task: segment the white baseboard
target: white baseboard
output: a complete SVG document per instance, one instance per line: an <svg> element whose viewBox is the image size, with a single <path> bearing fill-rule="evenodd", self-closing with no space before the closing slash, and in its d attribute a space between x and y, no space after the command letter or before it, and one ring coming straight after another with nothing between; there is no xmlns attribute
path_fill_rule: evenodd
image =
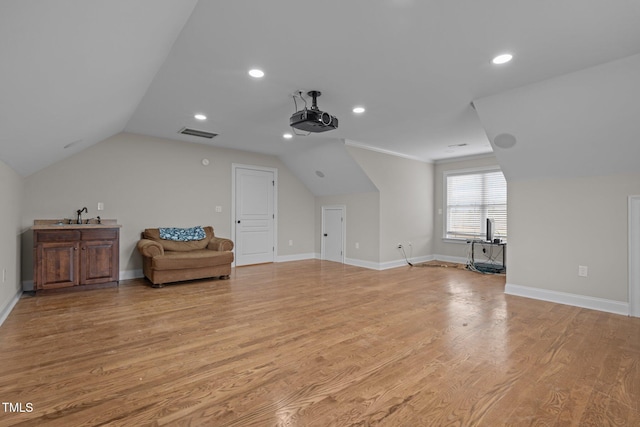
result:
<svg viewBox="0 0 640 427"><path fill-rule="evenodd" d="M408 260L412 262L412 264L422 263L436 260L437 258L433 255L427 255L429 256L425 256L413 258L411 258Z"/></svg>
<svg viewBox="0 0 640 427"><path fill-rule="evenodd" d="M345 260L345 264L376 270L380 271L390 269L406 266L408 265L406 260L402 259L380 263L369 261L347 258ZM435 258L430 255L429 256L415 257L408 260L413 264L421 263L424 262L431 261Z"/></svg>
<svg viewBox="0 0 640 427"><path fill-rule="evenodd" d="M516 285L507 283L505 287L505 294L552 302L567 305L590 309L622 315L629 315L629 303L611 300L574 294Z"/></svg>
<svg viewBox="0 0 640 427"><path fill-rule="evenodd" d="M344 264L380 271L404 266L408 265L406 259L401 259L380 263L373 261L364 260L352 258L344 258ZM298 261L312 259L321 259L321 254L317 253L306 253L304 254L299 254L278 256L276 260L278 263L283 262ZM461 258L430 255L426 256L410 258L409 261L414 264L431 261L436 259L453 262L466 263L466 258Z"/></svg>
<svg viewBox="0 0 640 427"><path fill-rule="evenodd" d="M379 263L371 261L362 260L349 258L345 258L344 263L348 265L364 268L376 270L380 270L379 265Z"/></svg>
<svg viewBox="0 0 640 427"><path fill-rule="evenodd" d="M383 270L401 267L403 266L407 266L407 260L403 259L381 263L379 270ZM434 255L428 255L426 256L409 258L409 262L413 264L417 264L434 260Z"/></svg>
<svg viewBox="0 0 640 427"><path fill-rule="evenodd" d="M0 312L0 327L9 315L19 300L23 292L21 288L16 294L9 302Z"/></svg>
<svg viewBox="0 0 640 427"><path fill-rule="evenodd" d="M465 257L460 257L444 255L436 255L438 254L434 255L434 259L439 261L450 262L460 264L465 264L466 266L468 259Z"/></svg>
<svg viewBox="0 0 640 427"><path fill-rule="evenodd" d="M380 270L380 266L378 262L357 259L349 258L344 258L344 264L359 267L376 270ZM313 258L320 260L322 259L320 253L315 253Z"/></svg>
<svg viewBox="0 0 640 427"><path fill-rule="evenodd" d="M288 255L278 256L276 260L278 263L282 262L299 261L304 260L313 259L317 258L317 254L313 253L307 253L305 254L298 254Z"/></svg>

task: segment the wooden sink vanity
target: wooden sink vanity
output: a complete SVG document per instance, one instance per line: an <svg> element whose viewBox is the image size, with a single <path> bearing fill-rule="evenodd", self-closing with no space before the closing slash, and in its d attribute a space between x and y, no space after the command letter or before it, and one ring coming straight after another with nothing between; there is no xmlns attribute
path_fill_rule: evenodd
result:
<svg viewBox="0 0 640 427"><path fill-rule="evenodd" d="M103 220L99 223L81 224L64 224L58 220L35 220L32 228L34 244L34 290L38 293L63 289L76 290L100 287L117 286L119 282L119 233L121 226L117 224L115 220Z"/></svg>

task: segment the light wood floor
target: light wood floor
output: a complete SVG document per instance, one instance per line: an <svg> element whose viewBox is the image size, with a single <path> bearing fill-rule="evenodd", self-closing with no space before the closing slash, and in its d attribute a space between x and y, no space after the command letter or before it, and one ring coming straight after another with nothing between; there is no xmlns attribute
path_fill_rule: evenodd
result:
<svg viewBox="0 0 640 427"><path fill-rule="evenodd" d="M41 426L118 425L295 426L571 426L640 425L640 319L503 295L504 278L449 268L404 267L380 272L315 260L236 268L229 281L199 281L152 290L143 280L124 281L119 288L22 298L0 329L0 401L32 405L32 412L6 412L0 406L0 425Z"/></svg>

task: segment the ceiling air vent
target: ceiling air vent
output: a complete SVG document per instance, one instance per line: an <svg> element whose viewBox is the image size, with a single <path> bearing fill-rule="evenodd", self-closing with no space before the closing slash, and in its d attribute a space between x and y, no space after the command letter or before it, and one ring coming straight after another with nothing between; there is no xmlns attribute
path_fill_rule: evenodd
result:
<svg viewBox="0 0 640 427"><path fill-rule="evenodd" d="M210 139L211 139L218 135L218 134L205 131L188 128L184 127L178 133L182 134Z"/></svg>

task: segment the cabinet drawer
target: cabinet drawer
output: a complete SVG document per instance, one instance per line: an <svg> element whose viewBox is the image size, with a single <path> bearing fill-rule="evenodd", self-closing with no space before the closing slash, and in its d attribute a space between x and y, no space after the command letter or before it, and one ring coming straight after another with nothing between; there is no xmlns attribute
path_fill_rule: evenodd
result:
<svg viewBox="0 0 640 427"><path fill-rule="evenodd" d="M57 242L76 241L80 239L80 231L76 230L54 230L50 231L40 231L36 232L35 237L35 243Z"/></svg>
<svg viewBox="0 0 640 427"><path fill-rule="evenodd" d="M89 240L115 240L118 236L118 229L92 229L88 230L82 230L82 240L86 241Z"/></svg>

